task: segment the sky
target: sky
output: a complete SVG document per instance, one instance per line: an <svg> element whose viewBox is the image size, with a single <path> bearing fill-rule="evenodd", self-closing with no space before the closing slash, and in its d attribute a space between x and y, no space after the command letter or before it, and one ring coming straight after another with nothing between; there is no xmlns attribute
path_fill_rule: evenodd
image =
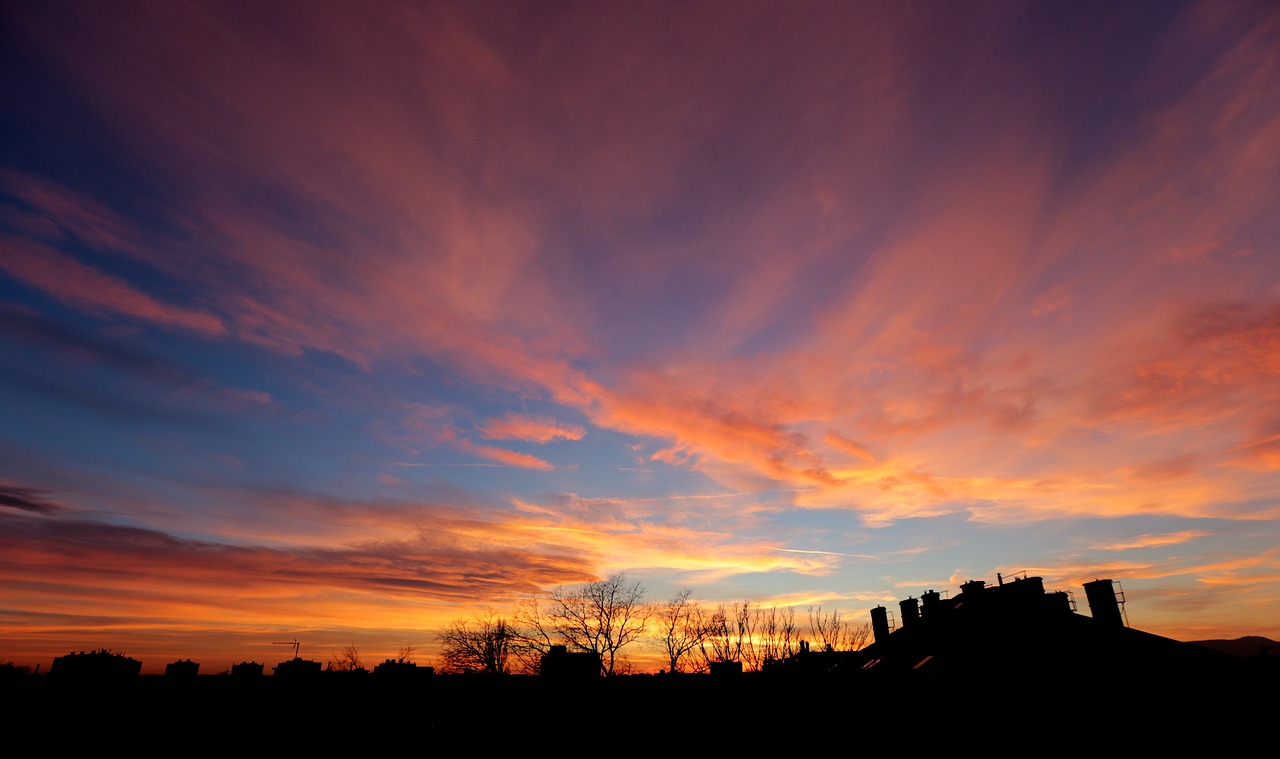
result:
<svg viewBox="0 0 1280 759"><path fill-rule="evenodd" d="M1082 582L1117 579L1131 626L1181 640L1280 635L1280 6L1269 2L485 2L45 2L0 5L0 661L43 666L69 651L109 648L143 660L145 673L185 657L216 673L239 661L277 662L298 653L322 661L350 642L373 664L409 645L429 664L441 625L621 570L658 602L688 587L700 602L825 609L864 623L871 608L976 579L1037 575L1088 614ZM639 668L658 652L633 648Z"/></svg>

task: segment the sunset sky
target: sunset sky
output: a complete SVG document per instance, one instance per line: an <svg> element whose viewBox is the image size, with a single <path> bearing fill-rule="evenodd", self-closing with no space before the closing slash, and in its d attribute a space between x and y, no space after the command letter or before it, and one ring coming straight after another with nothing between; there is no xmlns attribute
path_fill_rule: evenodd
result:
<svg viewBox="0 0 1280 759"><path fill-rule="evenodd" d="M1099 577L1121 581L1131 626L1182 640L1280 634L1280 6L1272 2L385 2L41 2L0 6L0 662L43 665L67 651L107 647L144 660L144 673L190 657L211 673L243 660L274 664L293 654L272 641L299 639L301 656L321 660L353 641L371 665L411 644L427 664L442 623L622 570L661 600L688 586L700 601L838 609L857 623L876 605L1025 571L1087 606L1080 584Z"/></svg>

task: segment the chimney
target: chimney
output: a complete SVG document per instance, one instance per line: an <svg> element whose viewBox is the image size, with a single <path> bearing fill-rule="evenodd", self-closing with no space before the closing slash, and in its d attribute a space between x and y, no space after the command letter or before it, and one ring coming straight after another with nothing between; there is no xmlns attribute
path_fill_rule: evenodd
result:
<svg viewBox="0 0 1280 759"><path fill-rule="evenodd" d="M936 617L941 609L941 595L936 591L931 589L922 594L921 619L927 621Z"/></svg>
<svg viewBox="0 0 1280 759"><path fill-rule="evenodd" d="M1115 591L1112 579L1098 579L1083 585L1093 619L1105 625L1110 626L1125 627Z"/></svg>
<svg viewBox="0 0 1280 759"><path fill-rule="evenodd" d="M890 632L888 624L887 613L887 609L882 606L877 606L871 610L872 626L875 643L887 643Z"/></svg>
<svg viewBox="0 0 1280 759"><path fill-rule="evenodd" d="M918 600L912 597L901 601L900 602L901 615L903 628L907 628L911 626L919 620L919 615Z"/></svg>

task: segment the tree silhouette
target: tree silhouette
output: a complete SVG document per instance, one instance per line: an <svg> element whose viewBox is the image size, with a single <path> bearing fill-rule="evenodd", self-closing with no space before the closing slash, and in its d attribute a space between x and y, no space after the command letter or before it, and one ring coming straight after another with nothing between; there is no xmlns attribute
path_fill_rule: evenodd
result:
<svg viewBox="0 0 1280 759"><path fill-rule="evenodd" d="M597 653L600 657L602 674L609 676L627 668L622 653L623 649L640 638L645 633L653 608L643 600L646 590L640 582L629 580L624 573L616 573L606 578L572 588L557 587L545 601L531 599L522 605L517 615L520 626L520 655L528 661L536 651L544 653L550 645L559 643L576 650Z"/></svg>
<svg viewBox="0 0 1280 759"><path fill-rule="evenodd" d="M754 650L754 641L756 618L748 600L744 600L741 604L735 603L728 611L722 603L709 617L707 627L707 635L699 651L706 663L739 662L752 669L756 668L757 661Z"/></svg>
<svg viewBox="0 0 1280 759"><path fill-rule="evenodd" d="M363 665L361 661L358 647L353 643L349 643L334 653L328 666L329 671L356 671L364 669Z"/></svg>
<svg viewBox="0 0 1280 759"><path fill-rule="evenodd" d="M514 615L515 635L512 650L520 671L529 674L540 674L542 659L555 644L560 643L567 645L556 631L555 625L548 613L548 607L545 601L537 597L530 597L519 603Z"/></svg>
<svg viewBox="0 0 1280 759"><path fill-rule="evenodd" d="M658 634L662 635L660 642L668 661L670 672L674 673L692 669L705 669L692 654L699 651L710 632L708 615L698 603L691 600L692 590L685 588L664 604L658 605L653 612Z"/></svg>
<svg viewBox="0 0 1280 759"><path fill-rule="evenodd" d="M842 620L838 609L825 614L821 607L809 607L808 612L810 633L820 648L830 651L856 651L866 646L871 637L871 624L854 625Z"/></svg>
<svg viewBox="0 0 1280 759"><path fill-rule="evenodd" d="M437 637L441 644L440 667L443 672L462 673L507 674L510 670L510 661L517 638L514 628L507 621L490 610L483 616L476 616L471 620L461 619L452 621Z"/></svg>
<svg viewBox="0 0 1280 759"><path fill-rule="evenodd" d="M754 668L759 668L767 662L783 660L793 655L798 645L797 629L794 620L794 609L790 607L779 608L774 604L767 610L757 607L755 612L757 636L752 647L755 654Z"/></svg>

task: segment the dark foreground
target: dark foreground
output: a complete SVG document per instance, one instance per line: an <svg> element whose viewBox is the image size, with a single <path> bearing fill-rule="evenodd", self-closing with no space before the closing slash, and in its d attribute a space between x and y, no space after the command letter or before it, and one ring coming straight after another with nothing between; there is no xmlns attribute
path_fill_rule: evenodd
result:
<svg viewBox="0 0 1280 759"><path fill-rule="evenodd" d="M721 679L705 675L629 676L583 682L554 682L535 677L429 676L393 682L371 676L325 676L295 681L269 676L246 681L205 675L185 682L145 675L114 684L61 681L48 675L11 678L3 684L9 740L49 747L87 748L138 755L247 751L452 755L498 750L579 755L633 755L655 752L684 756L695 750L734 750L753 755L772 747L811 751L827 745L841 753L888 750L911 755L922 749L1015 756L1067 749L1099 751L1178 749L1211 744L1216 755L1261 741L1274 746L1269 726L1280 704L1275 670L1243 667L1194 676L1164 671L1095 671L1067 666L1054 675L1011 667L930 675L754 673Z"/></svg>

